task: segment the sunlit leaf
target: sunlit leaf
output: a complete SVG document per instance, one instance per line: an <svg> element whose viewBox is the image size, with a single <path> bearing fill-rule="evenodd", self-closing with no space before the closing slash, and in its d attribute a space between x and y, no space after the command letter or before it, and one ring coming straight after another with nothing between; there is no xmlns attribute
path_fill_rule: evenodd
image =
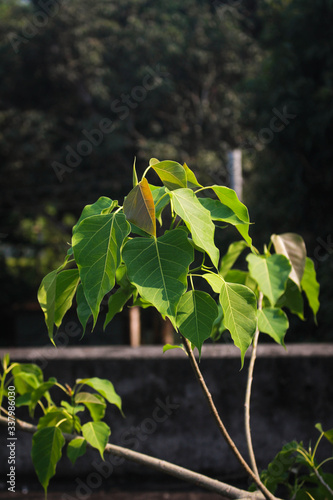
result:
<svg viewBox="0 0 333 500"><path fill-rule="evenodd" d="M233 211L233 210L226 205L222 204L219 200L215 200L210 198L198 198L199 201L210 213L212 220L220 221L228 223L236 226L240 224L248 224L242 221Z"/></svg>
<svg viewBox="0 0 333 500"><path fill-rule="evenodd" d="M83 436L90 445L95 448L99 451L102 459L104 459L104 450L108 442L108 439L111 433L110 428L105 422L88 422L82 426L82 432Z"/></svg>
<svg viewBox="0 0 333 500"><path fill-rule="evenodd" d="M269 335L278 343L284 347L285 347L284 340L285 335L287 330L289 326L289 322L287 316L281 309L277 308L265 308L261 310L258 310L258 327L260 331Z"/></svg>
<svg viewBox="0 0 333 500"><path fill-rule="evenodd" d="M53 407L48 409L46 414L39 418L38 424L37 428L40 429L55 426L57 426L62 432L69 433L73 432L74 423L72 415L62 408Z"/></svg>
<svg viewBox="0 0 333 500"><path fill-rule="evenodd" d="M58 328L61 324L64 316L71 306L79 281L79 273L78 269L62 270L63 265L58 269L50 273L43 279L38 291L38 300L42 309L44 314L49 336L49 337L53 343L53 336L54 326L55 324Z"/></svg>
<svg viewBox="0 0 333 500"><path fill-rule="evenodd" d="M87 408L94 422L95 421L100 421L105 416L106 404L104 397L99 394L95 394L83 392L78 392L75 397L75 403L83 403Z"/></svg>
<svg viewBox="0 0 333 500"><path fill-rule="evenodd" d="M279 298L285 291L287 280L291 270L291 266L287 258L283 255L275 254L268 257L258 256L253 254L249 254L246 259L248 260L250 274L258 284L261 291L269 300L272 306L274 306Z"/></svg>
<svg viewBox="0 0 333 500"><path fill-rule="evenodd" d="M143 178L141 182L132 189L124 201L123 209L127 219L139 228L152 236L156 236L156 226L155 207L152 193L146 178Z"/></svg>
<svg viewBox="0 0 333 500"><path fill-rule="evenodd" d="M282 254L290 260L292 267L290 274L290 279L293 280L301 289L301 282L303 275L305 267L306 259L306 249L305 244L301 236L297 234L293 233L285 233L278 235L272 235L271 237L275 250L277 254Z"/></svg>
<svg viewBox="0 0 333 500"><path fill-rule="evenodd" d="M184 163L183 168L185 169L186 175L187 184L186 187L188 188L195 189L200 188L202 187L197 180L197 179L193 171L188 167L186 163Z"/></svg>
<svg viewBox="0 0 333 500"><path fill-rule="evenodd" d="M308 300L311 309L312 309L315 321L316 323L316 316L320 306L319 300L319 296L320 286L316 278L316 273L313 261L307 257L303 277L301 283L302 290L304 290Z"/></svg>
<svg viewBox="0 0 333 500"><path fill-rule="evenodd" d="M216 293L220 293L220 301L223 311L223 321L224 325L229 331L234 343L241 350L241 364L243 367L245 353L252 341L257 325L257 300L253 291L246 286L236 283L228 283L222 276L210 273L201 275L210 285Z"/></svg>
<svg viewBox="0 0 333 500"><path fill-rule="evenodd" d="M214 322L218 315L218 310L217 305L210 295L202 291L189 291L182 296L177 309L176 323L182 335L189 340L193 345L197 347L200 355L202 346L205 340L209 338L211 334Z"/></svg>
<svg viewBox="0 0 333 500"><path fill-rule="evenodd" d="M57 427L47 427L39 430L33 435L32 442L32 451L31 453L32 459L37 476L46 493L50 479L55 475L56 470L56 466L62 455L62 448L65 444L65 440L60 429Z"/></svg>
<svg viewBox="0 0 333 500"><path fill-rule="evenodd" d="M243 223L239 225L235 225L236 228L241 235L250 247L252 244L252 239L249 235L249 225L250 221L247 207L239 200L237 195L235 191L227 187L223 186L217 186L215 185L211 187L219 199L222 204L230 208L235 214Z"/></svg>
<svg viewBox="0 0 333 500"><path fill-rule="evenodd" d="M113 385L109 380L105 379L101 379L97 377L92 377L94 378L79 379L75 382L78 384L82 384L87 385L92 388L96 391L107 400L111 404L115 404L121 412L122 408L122 404L120 396L116 392Z"/></svg>
<svg viewBox="0 0 333 500"><path fill-rule="evenodd" d="M219 251L215 245L214 240L215 226L211 219L209 211L203 207L193 192L189 189L178 189L171 192L173 207L178 216L182 218L192 235L194 243L208 254L216 268L218 267Z"/></svg>
<svg viewBox="0 0 333 500"><path fill-rule="evenodd" d="M80 457L85 454L86 450L86 445L87 443L85 439L81 437L76 437L69 442L67 446L67 455L68 457L71 461L73 465L75 464L76 460Z"/></svg>
<svg viewBox="0 0 333 500"><path fill-rule="evenodd" d="M56 280L56 295L55 300L54 323L58 328L61 324L64 316L66 312L70 309L79 281L79 269L71 269L69 270L64 270L58 273Z"/></svg>
<svg viewBox="0 0 333 500"><path fill-rule="evenodd" d="M164 353L170 350L176 349L180 349L186 352L186 351L183 345L177 345L165 344L163 347L163 353Z"/></svg>
<svg viewBox="0 0 333 500"><path fill-rule="evenodd" d="M235 344L241 351L241 366L243 366L245 353L252 342L257 325L257 302L256 297L252 290L243 285L238 284L228 283L223 280L220 297L220 302L222 306L224 314L223 324L228 329Z"/></svg>
<svg viewBox="0 0 333 500"><path fill-rule="evenodd" d="M88 205L85 206L79 219L75 226L73 228L73 232L75 232L81 222L86 218L90 217L94 215L98 215L102 214L102 212L106 210L110 212L118 205L118 202L111 199L103 196L98 199L94 204Z"/></svg>
<svg viewBox="0 0 333 500"><path fill-rule="evenodd" d="M152 167L158 175L165 186L171 191L175 189L182 188L186 188L187 184L186 176L186 172L183 166L177 162L167 160L152 164Z"/></svg>
<svg viewBox="0 0 333 500"><path fill-rule="evenodd" d="M159 222L161 226L162 224L162 213L164 209L170 202L170 197L167 191L165 186L159 187L154 186L150 185L150 189L151 189L155 206L155 212L156 218Z"/></svg>
<svg viewBox="0 0 333 500"><path fill-rule="evenodd" d="M73 236L73 247L76 262L78 266L85 296L93 315L95 327L99 311L100 304L103 298L113 287L115 283L115 274L117 269L120 264L120 252L124 239L130 233L130 228L129 224L126 220L125 215L120 213L114 213L105 215L96 215L83 220L80 224Z"/></svg>
<svg viewBox="0 0 333 500"><path fill-rule="evenodd" d="M193 261L194 256L192 247L188 240L186 233L179 229L177 229L166 233L157 239L143 238L132 239L125 244L123 251L123 258L127 267L128 276L131 282L135 285L143 299L154 305L161 314L167 316L174 322L175 320L176 308L180 298L186 290L187 286L187 275L190 263Z"/></svg>
<svg viewBox="0 0 333 500"><path fill-rule="evenodd" d="M255 280L251 277L249 272L239 270L235 269L230 269L224 277L227 282L232 283L238 283L246 286L256 293L258 286Z"/></svg>

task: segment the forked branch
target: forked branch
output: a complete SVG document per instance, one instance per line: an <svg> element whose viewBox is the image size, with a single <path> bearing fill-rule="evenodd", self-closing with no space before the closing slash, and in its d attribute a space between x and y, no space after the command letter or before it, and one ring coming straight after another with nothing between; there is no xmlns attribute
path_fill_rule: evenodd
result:
<svg viewBox="0 0 333 500"><path fill-rule="evenodd" d="M265 486L252 470L239 451L236 445L227 431L221 419L214 402L211 394L206 384L197 362L192 350L190 343L184 336L183 338L184 344L192 367L206 399L210 408L214 418L223 437L241 465L252 479L267 500L276 500L276 498Z"/></svg>
<svg viewBox="0 0 333 500"><path fill-rule="evenodd" d="M219 481L176 465L166 461L162 460L119 446L111 444L107 444L103 452L108 453L154 469L203 488L218 494L232 500L263 500L261 493L250 493L244 490L239 489ZM37 427L29 423L16 419L16 428L26 432L33 433L37 432ZM65 440L68 442L78 436L63 433ZM0 416L0 425L8 426L7 418ZM88 442L86 445L92 449Z"/></svg>
<svg viewBox="0 0 333 500"><path fill-rule="evenodd" d="M257 326L252 345L252 351L248 371L247 383L245 399L244 408L244 413L245 431L246 439L248 450L251 466L253 471L259 480L259 474L254 453L252 439L250 421L250 405L253 376L255 362L257 353L257 349L259 334L259 330L258 326ZM259 292L258 306L258 310L262 310L263 293Z"/></svg>

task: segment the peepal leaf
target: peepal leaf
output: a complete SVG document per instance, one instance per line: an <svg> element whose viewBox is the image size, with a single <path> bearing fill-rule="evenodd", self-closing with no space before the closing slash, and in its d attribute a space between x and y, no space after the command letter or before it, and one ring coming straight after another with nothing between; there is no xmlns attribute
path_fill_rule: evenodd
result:
<svg viewBox="0 0 333 500"><path fill-rule="evenodd" d="M165 160L167 161L164 161L152 164L152 167L158 175L165 186L171 191L175 189L182 188L186 188L187 185L186 172L183 166L177 162Z"/></svg>
<svg viewBox="0 0 333 500"><path fill-rule="evenodd" d="M54 344L53 335L54 325L59 327L65 314L71 306L73 298L79 282L79 269L61 270L65 264L58 269L51 272L43 279L38 291L38 300L42 309L43 310L48 331L49 337Z"/></svg>
<svg viewBox="0 0 333 500"><path fill-rule="evenodd" d="M193 260L194 256L192 247L188 240L186 233L179 229L177 229L166 233L162 236L156 239L144 238L138 238L128 241L125 245L123 251L123 258L127 268L127 272L131 283L135 285L142 298L155 306L162 315L168 316L173 323L175 323L176 307L181 297L186 290L187 286L187 276L190 264Z"/></svg>
<svg viewBox="0 0 333 500"><path fill-rule="evenodd" d="M235 283L229 283L224 280L222 276L208 273L201 276L206 279L215 292L220 293L220 301L223 311L223 320L224 326L228 329L236 347L240 348L241 354L241 362L243 367L245 354L252 341L257 325L257 300L255 294L246 286Z"/></svg>
<svg viewBox="0 0 333 500"><path fill-rule="evenodd" d="M227 206L222 204L219 200L215 200L210 198L198 198L199 202L210 212L212 220L227 222L228 223L236 226L240 224L248 224L239 219L238 217L232 210L232 209Z"/></svg>
<svg viewBox="0 0 333 500"><path fill-rule="evenodd" d="M222 285L220 297L220 302L224 313L224 317L223 321L225 326L229 331L235 344L241 351L241 366L243 367L245 353L251 343L257 327L257 303L255 294L250 289L243 285L238 284L228 283L222 280Z"/></svg>
<svg viewBox="0 0 333 500"><path fill-rule="evenodd" d="M113 287L115 283L115 274L120 262L120 251L124 240L130 231L130 226L126 219L124 214L118 213L99 215L93 216L83 220L80 224L73 236L73 247L75 259L78 266L86 300L92 312L95 326L99 311L100 303L103 298Z"/></svg>
<svg viewBox="0 0 333 500"><path fill-rule="evenodd" d="M55 310L54 315L54 322L57 327L59 327L65 314L71 306L79 281L79 269L71 269L69 270L63 270L57 275L56 284Z"/></svg>
<svg viewBox="0 0 333 500"><path fill-rule="evenodd" d="M200 355L203 342L210 337L214 322L218 315L218 307L214 300L206 293L202 291L189 291L182 296L177 309L176 323L182 335L189 340L193 345L197 347Z"/></svg>
<svg viewBox="0 0 333 500"><path fill-rule="evenodd" d="M292 267L289 278L293 281L301 288L301 282L303 275L305 267L306 259L306 249L305 244L301 236L297 234L293 233L285 233L278 235L272 235L271 237L275 250L277 254L281 254L285 256L290 260Z"/></svg>
<svg viewBox="0 0 333 500"><path fill-rule="evenodd" d="M118 204L118 202L111 199L103 196L98 199L94 204L88 205L85 206L79 219L75 226L73 228L73 232L75 232L81 222L86 218L90 217L94 215L99 215L103 213L101 212L107 211L111 212Z"/></svg>
<svg viewBox="0 0 333 500"><path fill-rule="evenodd" d="M81 437L76 437L68 443L67 448L67 455L68 457L71 461L73 465L75 464L76 460L80 457L85 454L86 450L86 445L87 443L85 439Z"/></svg>
<svg viewBox="0 0 333 500"><path fill-rule="evenodd" d="M189 189L177 189L171 193L173 203L173 207L178 216L182 218L192 235L194 244L196 245L207 253L211 259L213 264L217 269L219 257L219 251L215 245L214 240L215 226L211 219L209 211L203 207L193 192Z"/></svg>
<svg viewBox="0 0 333 500"><path fill-rule="evenodd" d="M124 202L123 209L127 219L134 224L140 229L153 236L156 236L156 228L155 207L152 193L146 178L143 178L141 182L136 185L129 193Z"/></svg>
<svg viewBox="0 0 333 500"><path fill-rule="evenodd" d="M243 223L239 225L235 224L236 228L241 235L248 244L250 246L252 246L252 239L249 235L249 227L250 221L247 207L239 200L237 195L235 191L227 187L215 185L211 187L220 200L220 202L230 208L235 214Z"/></svg>
<svg viewBox="0 0 333 500"><path fill-rule="evenodd" d="M32 459L37 476L46 493L50 479L55 475L56 470L56 466L61 457L62 452L62 448L65 444L65 440L60 429L57 427L47 427L39 430L33 435L32 442Z"/></svg>
<svg viewBox="0 0 333 500"><path fill-rule="evenodd" d="M312 309L315 321L316 323L316 316L320 306L319 299L319 294L320 286L316 278L316 273L313 261L307 257L303 276L301 283L302 288L306 295L311 309Z"/></svg>
<svg viewBox="0 0 333 500"><path fill-rule="evenodd" d="M110 427L104 422L88 422L82 426L82 432L83 436L90 445L95 448L99 451L102 459L104 460L104 450L108 442L108 439L111 433Z"/></svg>
<svg viewBox="0 0 333 500"><path fill-rule="evenodd" d="M258 284L261 291L269 300L272 305L275 305L280 296L284 293L288 277L291 270L291 266L288 260L285 256L277 254L272 255L266 258L252 254L249 254L246 259L248 260L250 274Z"/></svg>
<svg viewBox="0 0 333 500"><path fill-rule="evenodd" d="M113 404L118 407L119 410L122 411L122 404L120 396L116 392L113 385L109 380L105 379L101 379L97 377L83 379L79 379L75 382L78 384L83 384L87 385L92 388L96 391L102 396L111 404Z"/></svg>
<svg viewBox="0 0 333 500"><path fill-rule="evenodd" d="M53 335L55 316L55 310L56 288L56 282L58 270L54 270L48 274L44 277L38 291L38 299L40 306L43 311L48 332L49 337L53 343Z"/></svg>
<svg viewBox="0 0 333 500"><path fill-rule="evenodd" d="M252 341L257 325L257 301L254 292L246 286L236 283L232 283L226 282L222 276L210 273L201 275L210 285L215 293L220 293L220 301L223 311L223 320L224 326L228 329L235 344L241 351L241 365L243 366L245 353Z"/></svg>
<svg viewBox="0 0 333 500"><path fill-rule="evenodd" d="M186 163L184 163L183 168L185 169L186 175L187 184L186 187L194 189L201 188L202 186L197 180L197 179L193 171L188 167Z"/></svg>
<svg viewBox="0 0 333 500"><path fill-rule="evenodd" d="M169 203L170 202L170 198L165 186L159 187L151 185L149 185L152 192L152 194L155 206L155 212L156 218L159 222L161 226L162 224L162 220L161 216L164 209Z"/></svg>
<svg viewBox="0 0 333 500"><path fill-rule="evenodd" d="M278 343L284 347L285 347L284 340L285 335L287 330L289 326L289 322L287 316L281 309L277 308L265 308L258 311L258 327L260 331L269 335Z"/></svg>

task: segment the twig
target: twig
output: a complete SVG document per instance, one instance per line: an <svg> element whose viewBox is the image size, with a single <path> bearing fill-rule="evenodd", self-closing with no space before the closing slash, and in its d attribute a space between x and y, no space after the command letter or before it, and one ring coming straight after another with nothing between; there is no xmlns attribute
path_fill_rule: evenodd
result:
<svg viewBox="0 0 333 500"><path fill-rule="evenodd" d="M256 358L258 341L259 335L259 330L258 326L257 326L253 341L252 351L248 371L247 383L245 399L244 408L244 413L245 431L246 439L248 450L251 466L253 471L259 480L259 474L254 453L252 439L250 421L250 403L252 386L253 378L254 367ZM258 310L262 310L263 293L259 292L258 306Z"/></svg>
<svg viewBox="0 0 333 500"><path fill-rule="evenodd" d="M321 475L316 467L313 469L316 476L320 482L325 488L332 496L333 499L333 491L330 487L325 481Z"/></svg>
<svg viewBox="0 0 333 500"><path fill-rule="evenodd" d="M184 336L183 338L185 347L190 360L191 365L194 371L200 385L217 424L225 440L241 465L256 484L267 500L276 500L276 498L265 486L252 470L242 456L234 442L227 431L219 415L210 392L206 384L198 365L189 341Z"/></svg>
<svg viewBox="0 0 333 500"><path fill-rule="evenodd" d="M137 463L186 481L226 497L232 500L262 500L262 495L257 493L251 493L234 487L227 484L168 462L119 446L108 443L105 448L105 453L109 453ZM16 428L30 433L34 433L38 430L36 426L18 419L16 419ZM78 436L64 433L62 434L67 442ZM7 418L0 416L0 425L8 426ZM93 448L88 442L88 447Z"/></svg>

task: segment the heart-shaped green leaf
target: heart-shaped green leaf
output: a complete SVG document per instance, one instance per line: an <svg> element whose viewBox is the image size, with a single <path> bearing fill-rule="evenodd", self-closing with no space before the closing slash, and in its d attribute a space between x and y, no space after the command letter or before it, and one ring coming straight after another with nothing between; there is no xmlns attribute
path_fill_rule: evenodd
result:
<svg viewBox="0 0 333 500"><path fill-rule="evenodd" d="M274 306L279 298L285 291L287 280L291 270L291 266L290 263L286 257L282 255L276 254L267 257L258 256L253 254L249 254L246 259L248 260L250 274L258 284L261 291L269 300L272 306Z"/></svg>
<svg viewBox="0 0 333 500"><path fill-rule="evenodd" d="M126 219L124 214L118 213L111 213L113 214L99 215L86 218L80 223L73 236L72 244L75 258L79 271L85 297L93 315L95 327L99 311L100 303L103 298L113 287L115 283L115 273L121 261L120 257L120 253L123 242L130 231L130 226Z"/></svg>
<svg viewBox="0 0 333 500"><path fill-rule="evenodd" d="M47 427L39 430L33 435L32 442L32 459L37 476L46 494L50 478L51 479L55 474L56 470L56 466L62 455L62 448L65 444L65 440L60 429L57 427Z"/></svg>
<svg viewBox="0 0 333 500"><path fill-rule="evenodd" d="M257 308L257 304L256 297L252 290L243 285L238 284L228 283L222 280L222 284L220 298L220 302L224 313L224 317L223 321L225 326L229 331L235 344L241 351L241 366L243 367L245 353L252 341L257 327L257 318L256 314Z"/></svg>
<svg viewBox="0 0 333 500"><path fill-rule="evenodd" d="M118 201L114 201L107 197L102 196L93 204L85 206L79 219L75 226L73 228L73 233L77 229L80 223L86 218L90 217L94 215L99 215L106 212L110 212L118 205Z"/></svg>
<svg viewBox="0 0 333 500"><path fill-rule="evenodd" d="M183 166L177 162L165 160L167 161L164 161L152 164L152 167L158 175L165 186L171 191L175 189L182 188L186 188L187 185L186 172Z"/></svg>
<svg viewBox="0 0 333 500"><path fill-rule="evenodd" d="M104 451L106 446L108 442L108 439L111 433L110 427L104 422L88 422L82 426L82 432L83 436L90 445L95 448L99 451L102 459L104 460Z"/></svg>
<svg viewBox="0 0 333 500"><path fill-rule="evenodd" d="M284 340L285 335L287 330L289 326L289 322L287 316L281 309L277 308L265 308L258 311L258 327L260 331L269 335L278 343L284 347L285 347Z"/></svg>
<svg viewBox="0 0 333 500"><path fill-rule="evenodd" d="M182 335L189 340L193 345L197 347L200 355L203 342L210 337L214 322L218 315L218 308L216 303L206 292L200 291L189 291L182 296L178 305L176 323Z"/></svg>
<svg viewBox="0 0 333 500"><path fill-rule="evenodd" d="M215 226L211 219L210 212L203 207L191 189L178 189L171 192L172 201L174 210L178 216L182 218L192 235L193 241L198 247L207 252L207 253L217 269L219 257L219 251L215 245L214 240Z"/></svg>
<svg viewBox="0 0 333 500"><path fill-rule="evenodd" d="M87 385L92 388L96 391L102 396L111 404L116 405L121 411L122 405L121 398L116 392L113 385L109 380L105 379L101 379L97 377L92 377L94 378L78 379L75 384L83 384Z"/></svg>
<svg viewBox="0 0 333 500"><path fill-rule="evenodd" d="M201 188L202 187L197 180L197 179L193 171L188 167L186 163L184 163L183 168L185 169L186 175L187 184L186 187L193 189Z"/></svg>
<svg viewBox="0 0 333 500"><path fill-rule="evenodd" d="M74 465L77 459L81 456L85 454L86 450L86 445L87 443L85 439L81 437L76 437L69 442L67 446L67 455L68 457L71 461L73 465Z"/></svg>
<svg viewBox="0 0 333 500"><path fill-rule="evenodd" d="M235 191L227 187L223 186L217 186L215 185L211 187L219 199L222 204L230 208L234 213L243 223L239 225L235 224L236 228L241 235L248 244L250 246L252 246L252 239L249 235L249 225L250 221L247 207L239 200L237 195Z"/></svg>
<svg viewBox="0 0 333 500"><path fill-rule="evenodd" d="M135 285L143 299L154 305L161 314L169 317L171 321L175 322L176 307L181 297L186 290L187 286L187 276L190 264L193 260L193 249L188 240L186 233L179 229L177 229L166 233L157 239L143 238L132 239L125 244L123 251L123 258L127 267L128 276L132 284Z"/></svg>
<svg viewBox="0 0 333 500"><path fill-rule="evenodd" d="M316 316L320 305L319 300L319 296L320 286L316 278L316 273L313 261L307 257L304 272L301 283L302 290L304 291L306 295L311 309L312 309L315 321L316 323Z"/></svg>

